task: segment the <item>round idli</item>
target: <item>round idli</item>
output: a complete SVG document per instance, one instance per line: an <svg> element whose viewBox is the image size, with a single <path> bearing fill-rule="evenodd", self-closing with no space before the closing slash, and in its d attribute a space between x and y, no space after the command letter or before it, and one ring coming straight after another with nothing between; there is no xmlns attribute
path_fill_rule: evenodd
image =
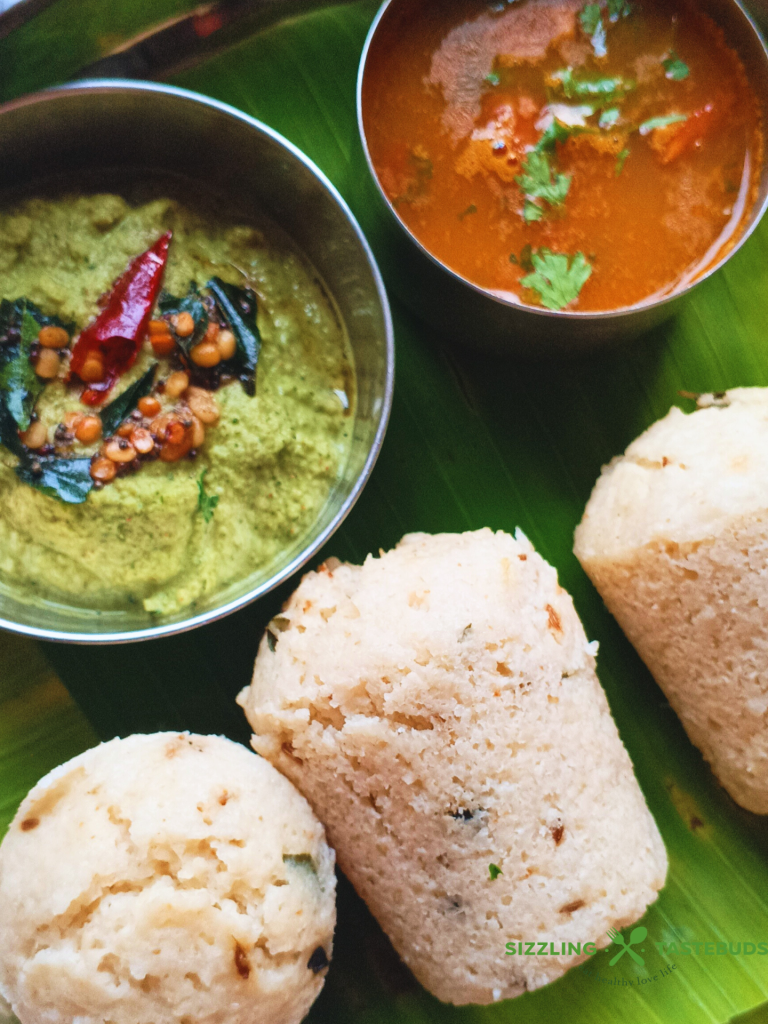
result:
<svg viewBox="0 0 768 1024"><path fill-rule="evenodd" d="M299 1024L320 991L331 955L335 915L334 856L307 801L268 762L226 738L162 732L116 739L87 751L45 776L26 797L0 847L0 991L23 1024Z"/></svg>

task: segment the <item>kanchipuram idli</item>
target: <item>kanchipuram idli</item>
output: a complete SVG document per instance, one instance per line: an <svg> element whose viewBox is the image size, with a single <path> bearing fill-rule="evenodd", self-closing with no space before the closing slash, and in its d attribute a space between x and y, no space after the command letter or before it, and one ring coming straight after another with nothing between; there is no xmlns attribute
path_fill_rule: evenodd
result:
<svg viewBox="0 0 768 1024"><path fill-rule="evenodd" d="M418 979L440 999L458 1004L495 1002L538 987L560 976L584 955L584 943L608 944L607 930L637 921L664 883L667 863L662 841L639 788L595 673L595 657L569 596L558 584L556 573L525 538L487 529L460 535L409 535L394 549L359 566L330 562L305 577L281 614L272 620L259 649L252 685L239 696L253 730L253 747L299 786L325 824L341 866ZM553 955L516 956L519 941L545 941Z"/></svg>
<svg viewBox="0 0 768 1024"><path fill-rule="evenodd" d="M694 744L699 747L723 786L740 805L756 813L768 813L768 389L746 388L700 397L698 410L687 415L676 407L633 442L624 454L603 469L575 535L575 553L605 602L669 699Z"/></svg>
<svg viewBox="0 0 768 1024"><path fill-rule="evenodd" d="M268 763L241 746L221 737L165 733L117 739L85 752L47 775L25 798L0 848L0 991L23 1024L299 1024L321 989L331 954L335 915L334 857L325 840L324 831L304 797Z"/></svg>

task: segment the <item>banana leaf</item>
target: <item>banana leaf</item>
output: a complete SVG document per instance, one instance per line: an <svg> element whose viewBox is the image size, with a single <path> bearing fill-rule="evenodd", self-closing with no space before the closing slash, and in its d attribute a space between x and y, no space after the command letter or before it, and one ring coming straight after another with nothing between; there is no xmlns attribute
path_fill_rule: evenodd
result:
<svg viewBox="0 0 768 1024"><path fill-rule="evenodd" d="M768 385L768 338L763 327L768 299L768 226L766 222L725 270L700 287L677 319L628 348L575 362L533 365L454 347L392 299L397 341L397 384L391 423L379 462L357 506L323 553L360 562L368 552L394 545L404 532L523 528L541 553L556 566L592 638L600 640L599 673L624 742L669 851L668 884L643 920L650 942L757 943L768 939L768 821L739 809L717 784L663 696L603 605L572 554L572 535L601 466L679 400L678 390L711 391L741 385ZM260 633L292 587L288 586L221 622L187 635L120 649L71 647L6 639L0 649L0 803L6 821L25 787L57 761L96 739L44 669L44 657L54 666L100 738L162 728L217 732L247 743L248 728L232 698L248 680ZM626 980L648 979L641 985L607 985L605 952L546 988L497 1006L456 1008L439 1004L417 985L349 885L341 881L335 958L324 990L309 1017L311 1024L541 1024L558 1019L580 1024L619 1020L632 1024L721 1024L739 1018L746 1024L768 1021L768 955L680 955L669 960L649 949L644 968L616 967ZM226 53L176 77L174 82L226 101L267 122L307 152L338 186L358 217L391 284L397 271L373 206L356 125L353 90L360 51L377 3L361 1L312 13L246 39ZM60 62L42 74L51 39L43 22L26 26L24 44L39 70L9 70L7 40L0 43L4 98L74 71ZM111 4L103 20L126 18L140 8L125 1ZM59 694L59 704L40 700L41 678ZM53 6L69 11L71 0ZM674 973L660 974L673 961Z"/></svg>

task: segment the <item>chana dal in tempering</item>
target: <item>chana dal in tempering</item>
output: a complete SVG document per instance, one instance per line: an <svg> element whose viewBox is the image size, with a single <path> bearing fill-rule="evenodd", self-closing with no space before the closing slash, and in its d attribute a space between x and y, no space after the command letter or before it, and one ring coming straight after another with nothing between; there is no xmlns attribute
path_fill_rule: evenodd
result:
<svg viewBox="0 0 768 1024"><path fill-rule="evenodd" d="M351 438L354 413L354 372L344 327L314 272L274 224L246 225L217 209L191 209L170 198L132 205L116 194L27 199L0 215L0 585L29 598L57 600L90 608L173 613L269 565L308 533L343 469Z"/></svg>
<svg viewBox="0 0 768 1024"><path fill-rule="evenodd" d="M492 3L479 0L416 1L391 7L381 20L368 56L362 95L363 120L371 159L381 186L404 224L432 254L472 283L527 305L586 311L611 310L662 297L695 281L737 242L756 198L764 141L758 102L738 55L727 47L721 30L689 0L522 0Z"/></svg>

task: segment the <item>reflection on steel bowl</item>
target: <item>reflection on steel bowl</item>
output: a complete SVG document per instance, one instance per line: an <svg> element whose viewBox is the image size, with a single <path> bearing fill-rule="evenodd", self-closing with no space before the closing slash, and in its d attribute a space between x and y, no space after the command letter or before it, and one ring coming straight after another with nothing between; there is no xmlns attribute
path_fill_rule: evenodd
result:
<svg viewBox="0 0 768 1024"><path fill-rule="evenodd" d="M378 453L392 396L392 338L386 299L368 248L344 204L315 168L269 129L217 103L172 88L114 82L54 90L4 108L0 258L5 268L0 297L0 613L2 625L43 636L102 641L137 639L188 628L234 609L270 589L306 561L336 527L353 503ZM27 174L44 152L57 154L45 177ZM180 176L175 158L187 154Z"/></svg>

